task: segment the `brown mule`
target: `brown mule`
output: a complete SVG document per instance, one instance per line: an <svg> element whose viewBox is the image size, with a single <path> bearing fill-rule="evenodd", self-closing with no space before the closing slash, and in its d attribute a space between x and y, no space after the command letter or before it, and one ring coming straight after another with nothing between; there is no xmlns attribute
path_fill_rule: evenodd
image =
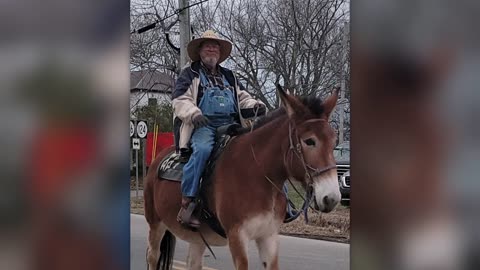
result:
<svg viewBox="0 0 480 270"><path fill-rule="evenodd" d="M297 98L287 94L279 87L279 92L282 102L282 108L272 112L256 124L252 131L248 131L232 140L216 163L211 186L206 190L209 208L217 217L227 235L227 239L221 237L203 223L197 229L211 246L229 245L236 270L248 270L247 248L249 241L254 240L257 245L262 263L266 270L279 270L278 257L278 232L286 213L286 200L282 187L287 178L294 179L313 189L317 204L321 212L330 212L340 200L340 195L333 151L337 136L327 121L336 104L338 91L322 102L317 98ZM155 269L158 261L161 269L171 269L173 254L172 239L178 237L190 243L189 255L187 261L187 269L201 269L203 256L206 247L199 234L179 224L177 218L181 203L180 183L158 179L155 170L150 170L144 183L145 216L150 227L147 260L150 269ZM152 164L152 168L157 167L160 162L173 148L162 151Z"/></svg>

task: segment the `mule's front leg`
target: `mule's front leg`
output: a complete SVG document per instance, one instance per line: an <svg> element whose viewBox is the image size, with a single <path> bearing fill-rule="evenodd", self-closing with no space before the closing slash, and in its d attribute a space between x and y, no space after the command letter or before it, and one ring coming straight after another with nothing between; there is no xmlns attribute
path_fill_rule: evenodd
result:
<svg viewBox="0 0 480 270"><path fill-rule="evenodd" d="M274 234L268 236L262 237L256 240L256 242L259 252L260 258L262 262L264 269L271 270L279 270L278 259L278 234Z"/></svg>
<svg viewBox="0 0 480 270"><path fill-rule="evenodd" d="M190 243L189 248L187 259L187 269L190 270L202 270L203 262L203 255L206 248L205 244Z"/></svg>
<svg viewBox="0 0 480 270"><path fill-rule="evenodd" d="M240 233L236 232L234 233L229 233L228 236L228 242L232 257L235 267L236 270L248 270L248 260L247 253L248 243L248 239Z"/></svg>

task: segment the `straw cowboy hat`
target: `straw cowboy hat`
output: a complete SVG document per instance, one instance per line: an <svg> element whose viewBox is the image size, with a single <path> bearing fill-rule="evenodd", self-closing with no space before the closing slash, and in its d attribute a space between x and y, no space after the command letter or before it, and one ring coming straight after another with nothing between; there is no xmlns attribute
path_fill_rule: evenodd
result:
<svg viewBox="0 0 480 270"><path fill-rule="evenodd" d="M218 64L224 61L230 54L232 49L232 45L229 41L219 38L215 32L211 30L208 30L203 33L201 37L190 41L187 47L188 55L192 61L196 61L200 60L199 50L200 46L204 41L209 40L213 40L218 42L220 46L220 56L218 62Z"/></svg>

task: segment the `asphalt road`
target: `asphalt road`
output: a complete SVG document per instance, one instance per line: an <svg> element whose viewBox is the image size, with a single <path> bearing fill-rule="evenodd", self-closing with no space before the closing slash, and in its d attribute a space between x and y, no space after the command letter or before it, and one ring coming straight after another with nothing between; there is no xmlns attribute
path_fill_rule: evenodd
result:
<svg viewBox="0 0 480 270"><path fill-rule="evenodd" d="M280 269L305 270L345 270L349 269L349 245L319 240L314 240L283 236L280 236ZM131 214L131 260L130 264L132 270L146 270L145 253L147 241L148 226L143 216ZM233 263L229 252L228 247L212 247L217 258L216 261L206 249L204 260L204 269L209 270L222 270L233 269ZM175 257L174 269L179 270L185 270L185 260L187 253L187 243L181 240L177 239L177 243ZM254 270L262 270L263 268L258 257L257 249L253 241L249 247L249 269Z"/></svg>

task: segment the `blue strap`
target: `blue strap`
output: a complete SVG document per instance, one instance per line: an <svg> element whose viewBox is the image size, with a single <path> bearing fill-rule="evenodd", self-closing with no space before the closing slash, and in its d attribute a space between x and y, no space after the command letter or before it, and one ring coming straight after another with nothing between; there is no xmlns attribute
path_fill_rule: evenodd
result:
<svg viewBox="0 0 480 270"><path fill-rule="evenodd" d="M201 85L205 88L209 87L210 86L209 82L204 73L201 69L200 72L200 77Z"/></svg>
<svg viewBox="0 0 480 270"><path fill-rule="evenodd" d="M230 85L228 81L224 75L223 73L222 75L223 83L225 88L229 87Z"/></svg>

